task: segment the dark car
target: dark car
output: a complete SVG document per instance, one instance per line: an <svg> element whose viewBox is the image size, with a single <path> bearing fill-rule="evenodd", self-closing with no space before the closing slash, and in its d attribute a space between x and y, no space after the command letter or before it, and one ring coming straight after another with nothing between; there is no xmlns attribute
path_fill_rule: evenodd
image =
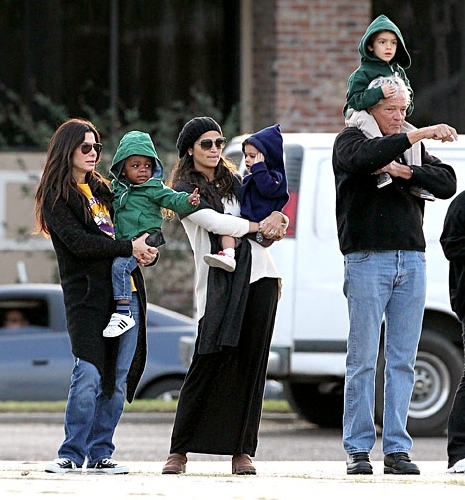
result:
<svg viewBox="0 0 465 500"><path fill-rule="evenodd" d="M68 392L73 361L66 324L62 290L60 285L40 284L15 284L13 285L0 285L0 401L43 401L66 400ZM182 384L187 369L179 357L179 340L181 336L195 336L195 323L191 318L152 304L148 304L147 313L147 327L148 355L146 367L136 394L138 399L159 398L170 399L176 397ZM8 316L10 320L7 326L3 326Z"/></svg>

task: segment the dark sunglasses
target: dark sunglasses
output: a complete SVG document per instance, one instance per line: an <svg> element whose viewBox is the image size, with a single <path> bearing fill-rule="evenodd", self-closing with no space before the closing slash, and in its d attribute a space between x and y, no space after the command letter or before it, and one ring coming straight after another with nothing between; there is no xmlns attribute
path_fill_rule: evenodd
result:
<svg viewBox="0 0 465 500"><path fill-rule="evenodd" d="M203 150L208 150L212 149L214 143L217 149L223 149L225 146L227 141L225 137L219 137L214 141L211 139L204 139L199 142L198 143Z"/></svg>
<svg viewBox="0 0 465 500"><path fill-rule="evenodd" d="M85 142L80 145L80 149L83 154L88 154L93 148L95 151L99 156L101 152L103 147L101 143L94 143L92 144L90 143Z"/></svg>

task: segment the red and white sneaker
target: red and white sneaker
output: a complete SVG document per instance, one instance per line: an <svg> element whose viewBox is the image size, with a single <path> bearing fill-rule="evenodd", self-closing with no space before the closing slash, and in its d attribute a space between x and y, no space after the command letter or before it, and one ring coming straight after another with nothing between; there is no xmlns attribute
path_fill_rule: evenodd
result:
<svg viewBox="0 0 465 500"><path fill-rule="evenodd" d="M204 255L203 259L209 266L214 267L220 268L228 272L233 272L236 267L236 262L234 258L227 255L222 251L217 254L208 254Z"/></svg>

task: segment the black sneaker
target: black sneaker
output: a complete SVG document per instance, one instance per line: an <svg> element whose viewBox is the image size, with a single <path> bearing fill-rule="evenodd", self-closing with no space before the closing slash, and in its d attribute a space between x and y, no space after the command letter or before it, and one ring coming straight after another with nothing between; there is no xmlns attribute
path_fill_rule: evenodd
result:
<svg viewBox="0 0 465 500"><path fill-rule="evenodd" d="M71 460L67 458L59 458L56 459L45 467L45 472L54 473L66 473L70 472L75 473L82 473L82 467L78 466Z"/></svg>
<svg viewBox="0 0 465 500"><path fill-rule="evenodd" d="M377 175L377 188L382 188L392 183L392 179L389 173L385 172L382 173Z"/></svg>
<svg viewBox="0 0 465 500"><path fill-rule="evenodd" d="M121 465L111 459L107 458L101 460L95 464L91 466L87 466L86 471L89 473L97 473L118 474L129 474L129 469L127 466Z"/></svg>
<svg viewBox="0 0 465 500"><path fill-rule="evenodd" d="M397 474L412 475L416 475L420 474L420 470L416 464L412 463L408 453L404 452L398 452L396 453L388 454L384 456L384 474Z"/></svg>
<svg viewBox="0 0 465 500"><path fill-rule="evenodd" d="M359 452L357 453L349 454L347 461L347 474L362 474L369 475L373 474L372 466L370 462L369 453L365 452Z"/></svg>

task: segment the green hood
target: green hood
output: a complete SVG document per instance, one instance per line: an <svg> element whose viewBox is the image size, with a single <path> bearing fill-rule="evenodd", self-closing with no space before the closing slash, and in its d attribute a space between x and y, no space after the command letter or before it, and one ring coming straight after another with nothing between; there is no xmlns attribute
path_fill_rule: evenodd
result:
<svg viewBox="0 0 465 500"><path fill-rule="evenodd" d="M409 54L406 49L402 35L398 27L384 15L381 15L374 19L368 27L360 42L358 50L361 56L361 61L372 61L379 60L378 57L368 50L367 45L372 35L381 31L389 31L394 33L398 39L398 44L395 56L391 61L391 63L396 62L405 69L409 68L411 64L411 59Z"/></svg>
<svg viewBox="0 0 465 500"><path fill-rule="evenodd" d="M110 178L117 179L119 178L125 161L129 156L136 155L151 157L153 166L152 173L152 178L162 178L163 174L163 167L160 161L150 136L148 133L137 131L130 131L124 135L119 144L113 159L110 171Z"/></svg>

